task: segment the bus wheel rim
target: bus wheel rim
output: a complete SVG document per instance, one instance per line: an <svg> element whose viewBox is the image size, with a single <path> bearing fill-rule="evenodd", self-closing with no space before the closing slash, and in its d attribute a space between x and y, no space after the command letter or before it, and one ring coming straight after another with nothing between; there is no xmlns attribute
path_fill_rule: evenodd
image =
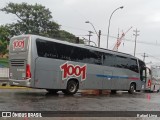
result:
<svg viewBox="0 0 160 120"><path fill-rule="evenodd" d="M134 91L134 85L131 85L131 91Z"/></svg>
<svg viewBox="0 0 160 120"><path fill-rule="evenodd" d="M69 91L72 92L74 92L76 89L76 85L72 84L69 86Z"/></svg>

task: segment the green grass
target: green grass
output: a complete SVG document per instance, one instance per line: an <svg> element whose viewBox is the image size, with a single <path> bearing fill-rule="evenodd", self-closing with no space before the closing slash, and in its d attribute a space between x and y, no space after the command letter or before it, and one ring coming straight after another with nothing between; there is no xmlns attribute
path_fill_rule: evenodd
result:
<svg viewBox="0 0 160 120"><path fill-rule="evenodd" d="M8 58L0 58L0 67L9 67L9 65Z"/></svg>

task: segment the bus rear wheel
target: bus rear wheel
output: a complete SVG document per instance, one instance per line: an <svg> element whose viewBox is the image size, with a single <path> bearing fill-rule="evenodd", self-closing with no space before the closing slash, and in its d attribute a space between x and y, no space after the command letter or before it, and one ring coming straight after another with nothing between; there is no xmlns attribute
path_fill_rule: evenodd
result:
<svg viewBox="0 0 160 120"><path fill-rule="evenodd" d="M133 94L135 91L135 87L136 87L134 83L131 83L130 86L130 90L129 88L128 93Z"/></svg>
<svg viewBox="0 0 160 120"><path fill-rule="evenodd" d="M62 90L63 93L68 95L72 95L76 93L78 90L78 83L76 81L72 80L70 80L67 85L67 86L66 90Z"/></svg>
<svg viewBox="0 0 160 120"><path fill-rule="evenodd" d="M46 89L49 93L53 94L57 94L58 90L54 89Z"/></svg>

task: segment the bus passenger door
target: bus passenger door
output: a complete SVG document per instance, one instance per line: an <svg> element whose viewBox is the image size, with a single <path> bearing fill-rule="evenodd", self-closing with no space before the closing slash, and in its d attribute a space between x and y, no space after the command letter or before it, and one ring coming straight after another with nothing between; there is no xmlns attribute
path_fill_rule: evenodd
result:
<svg viewBox="0 0 160 120"><path fill-rule="evenodd" d="M102 88L105 89L111 89L112 87L112 81L113 83L112 78L113 72L111 71L104 71L104 77L102 81Z"/></svg>

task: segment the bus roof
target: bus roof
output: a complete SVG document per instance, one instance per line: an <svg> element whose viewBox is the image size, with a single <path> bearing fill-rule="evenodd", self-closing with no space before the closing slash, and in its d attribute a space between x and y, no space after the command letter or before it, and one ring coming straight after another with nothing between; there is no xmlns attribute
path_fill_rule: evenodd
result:
<svg viewBox="0 0 160 120"><path fill-rule="evenodd" d="M59 43L68 45L78 47L87 49L92 50L99 51L100 52L109 53L117 55L119 55L122 56L120 55L127 57L134 58L140 60L141 61L143 60L138 59L140 58L135 57L132 55L125 53L115 51L103 48L95 47L96 46L91 46L83 44L77 44L66 41L56 39L52 38L45 37L37 35L29 34L25 34L23 35L15 36L10 39L12 39L18 37L31 37L31 39L35 40L39 38L39 39L43 39L49 41L53 41Z"/></svg>

